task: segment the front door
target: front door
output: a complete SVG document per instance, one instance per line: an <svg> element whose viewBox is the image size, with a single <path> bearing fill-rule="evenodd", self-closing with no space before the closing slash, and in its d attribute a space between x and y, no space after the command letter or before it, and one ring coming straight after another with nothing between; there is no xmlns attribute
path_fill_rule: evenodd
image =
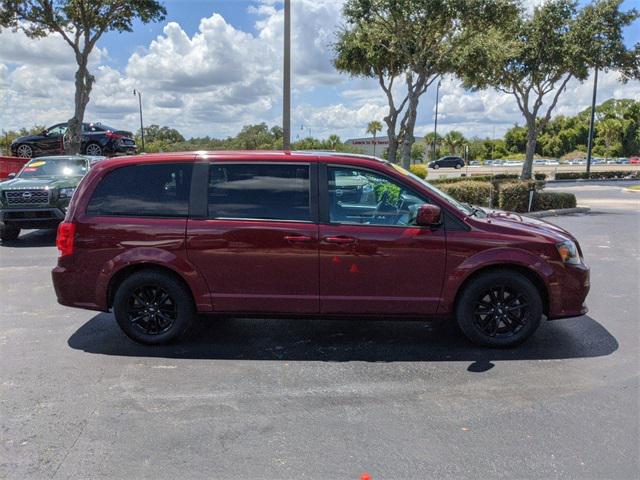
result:
<svg viewBox="0 0 640 480"><path fill-rule="evenodd" d="M322 202L329 205L321 208L323 215L320 225L320 307L322 313L339 314L405 314L422 315L435 313L440 299L445 268L446 248L444 227L432 228L413 226L413 217L418 206L429 201L399 182L381 173L355 167L329 166L321 188L328 189L321 196Z"/></svg>
<svg viewBox="0 0 640 480"><path fill-rule="evenodd" d="M187 229L188 253L190 260L207 280L214 310L221 312L267 313L319 313L318 289L318 227L315 214L317 186L315 178L315 165L300 163L242 163L238 162L216 163L210 164L208 188L208 218L190 218Z"/></svg>
<svg viewBox="0 0 640 480"><path fill-rule="evenodd" d="M53 154L64 153L63 137L67 129L67 124L60 124L49 128L46 135L38 142L40 148L43 153Z"/></svg>

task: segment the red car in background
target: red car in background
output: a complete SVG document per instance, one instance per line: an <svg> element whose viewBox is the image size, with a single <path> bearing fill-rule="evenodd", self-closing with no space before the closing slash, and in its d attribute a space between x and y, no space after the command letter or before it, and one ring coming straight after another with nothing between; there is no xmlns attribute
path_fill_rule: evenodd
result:
<svg viewBox="0 0 640 480"><path fill-rule="evenodd" d="M29 158L10 157L6 157L0 156L0 181L4 180L8 178L10 174L19 172L22 168L29 160Z"/></svg>
<svg viewBox="0 0 640 480"><path fill-rule="evenodd" d="M629 158L629 163L632 164L640 164L640 157L636 156Z"/></svg>
<svg viewBox="0 0 640 480"><path fill-rule="evenodd" d="M134 341L156 345L176 340L190 327L197 313L217 315L354 317L455 318L463 333L473 342L494 348L517 345L535 333L544 314L550 319L583 315L587 311L584 302L589 289L589 272L576 239L568 232L551 224L512 213L490 210L459 202L404 169L376 158L343 154L250 151L164 154L109 159L99 162L80 182L58 232L59 261L52 274L58 300L62 305L113 312L120 327Z"/></svg>

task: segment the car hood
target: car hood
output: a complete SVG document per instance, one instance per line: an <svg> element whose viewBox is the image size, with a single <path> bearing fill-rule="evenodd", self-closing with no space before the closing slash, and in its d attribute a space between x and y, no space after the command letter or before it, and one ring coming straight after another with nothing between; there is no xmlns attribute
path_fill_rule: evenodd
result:
<svg viewBox="0 0 640 480"><path fill-rule="evenodd" d="M576 240L574 236L564 229L548 222L541 220L529 217L513 212L489 209L482 209L487 214L486 218L480 218L474 217L475 221L491 224L498 227L503 227L533 236L538 236L542 235L554 241L563 241L569 239L575 242Z"/></svg>
<svg viewBox="0 0 640 480"><path fill-rule="evenodd" d="M81 177L53 177L49 178L29 178L27 179L17 178L5 181L0 183L0 190L29 189L42 189L47 188L51 189L62 188L73 188L77 186L81 179Z"/></svg>

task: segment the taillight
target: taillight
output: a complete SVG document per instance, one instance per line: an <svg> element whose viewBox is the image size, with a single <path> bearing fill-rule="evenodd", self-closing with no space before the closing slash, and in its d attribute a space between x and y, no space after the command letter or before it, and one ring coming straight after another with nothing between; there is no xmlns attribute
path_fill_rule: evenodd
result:
<svg viewBox="0 0 640 480"><path fill-rule="evenodd" d="M108 138L117 139L123 138L123 135L118 134L111 131L107 131L106 134L106 135Z"/></svg>
<svg viewBox="0 0 640 480"><path fill-rule="evenodd" d="M59 251L59 256L62 257L67 256L73 254L74 248L74 242L76 227L76 223L63 222L59 224L57 232L56 245Z"/></svg>

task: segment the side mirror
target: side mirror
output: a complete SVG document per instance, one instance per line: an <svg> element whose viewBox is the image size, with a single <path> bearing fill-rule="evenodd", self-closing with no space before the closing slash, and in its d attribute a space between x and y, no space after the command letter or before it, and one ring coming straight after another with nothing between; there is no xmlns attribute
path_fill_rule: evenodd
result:
<svg viewBox="0 0 640 480"><path fill-rule="evenodd" d="M416 214L416 218L415 223L419 226L427 226L431 227L440 225L442 222L442 214L440 206L429 204L424 204L419 206Z"/></svg>
<svg viewBox="0 0 640 480"><path fill-rule="evenodd" d="M16 172L12 172L8 174L8 178L11 179L15 178L16 176Z"/></svg>
<svg viewBox="0 0 640 480"><path fill-rule="evenodd" d="M43 130L40 134L42 136L48 136L48 132L47 130Z"/></svg>

